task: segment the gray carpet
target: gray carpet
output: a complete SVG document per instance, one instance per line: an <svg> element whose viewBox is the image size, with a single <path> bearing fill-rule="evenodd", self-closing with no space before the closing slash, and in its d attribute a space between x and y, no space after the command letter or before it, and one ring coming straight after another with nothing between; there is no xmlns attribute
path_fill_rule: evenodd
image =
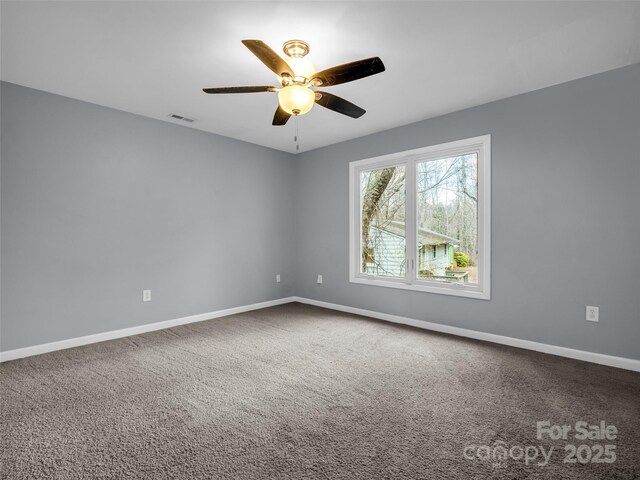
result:
<svg viewBox="0 0 640 480"><path fill-rule="evenodd" d="M527 351L433 333L299 304L291 304L10 362L1 365L2 479L205 479L525 479L640 479L640 374ZM536 440L536 422L548 420L553 424L574 424L581 419L594 424L603 420L618 427L618 436L614 441ZM615 444L616 462L563 464L565 444L582 445ZM556 447L546 467L516 457L528 446ZM483 445L495 447L501 440L516 458L486 458Z"/></svg>

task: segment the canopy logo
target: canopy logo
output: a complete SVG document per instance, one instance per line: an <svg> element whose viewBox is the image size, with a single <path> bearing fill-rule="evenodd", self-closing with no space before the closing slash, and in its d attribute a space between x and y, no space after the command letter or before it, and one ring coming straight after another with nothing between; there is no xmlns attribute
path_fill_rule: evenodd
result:
<svg viewBox="0 0 640 480"><path fill-rule="evenodd" d="M575 432L572 437L577 440L616 440L618 431L614 425L607 425L605 421L600 421L599 425L590 425L585 421L577 421L573 427L569 425L551 425L549 421L539 421L537 424L537 439L542 440L545 436L552 440L568 440L569 434Z"/></svg>
<svg viewBox="0 0 640 480"><path fill-rule="evenodd" d="M502 466L506 461L521 461L528 465L532 464L543 467L549 464L555 453L565 464L612 463L616 461L616 445L612 443L618 436L618 430L615 425L600 421L597 425L580 420L571 425L565 424L553 424L549 421L537 421L536 426L536 439L542 442L557 441L578 441L574 443L567 443L563 445L514 445L510 446L502 440L495 441L493 445L469 445L464 448L463 453L464 458L468 460L489 461L496 467Z"/></svg>

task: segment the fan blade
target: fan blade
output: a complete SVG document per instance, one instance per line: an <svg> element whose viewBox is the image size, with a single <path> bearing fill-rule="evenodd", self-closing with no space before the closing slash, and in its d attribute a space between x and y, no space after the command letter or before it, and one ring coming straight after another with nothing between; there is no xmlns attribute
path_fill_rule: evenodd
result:
<svg viewBox="0 0 640 480"><path fill-rule="evenodd" d="M277 87L271 86L242 86L240 87L230 87L208 88L203 89L204 92L210 94L219 94L242 93L270 92L275 92L277 89Z"/></svg>
<svg viewBox="0 0 640 480"><path fill-rule="evenodd" d="M379 57L374 57L366 59L360 60L330 68L317 73L311 78L312 84L316 86L330 86L344 83L352 81L383 72L385 69L384 65Z"/></svg>
<svg viewBox="0 0 640 480"><path fill-rule="evenodd" d="M279 55L263 42L259 40L242 40L243 44L271 70L278 76L288 75L293 78L295 75L290 67Z"/></svg>
<svg viewBox="0 0 640 480"><path fill-rule="evenodd" d="M353 118L359 118L367 112L358 106L338 96L325 92L320 92L316 91L316 103L326 108Z"/></svg>
<svg viewBox="0 0 640 480"><path fill-rule="evenodd" d="M291 115L284 110L278 105L278 107L275 113L273 120L272 125L277 126L281 126L286 124L289 119Z"/></svg>

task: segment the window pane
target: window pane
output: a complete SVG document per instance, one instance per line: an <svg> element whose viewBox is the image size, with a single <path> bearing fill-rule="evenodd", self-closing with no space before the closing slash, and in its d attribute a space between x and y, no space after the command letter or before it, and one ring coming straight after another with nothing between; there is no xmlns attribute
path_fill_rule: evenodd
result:
<svg viewBox="0 0 640 480"><path fill-rule="evenodd" d="M477 284L477 261L478 255L477 220L478 216L477 199L477 153L416 163L417 201L417 240L418 278L470 283Z"/></svg>
<svg viewBox="0 0 640 480"><path fill-rule="evenodd" d="M360 174L360 186L361 234L360 247L361 253L360 272L373 275L400 277L405 277L406 254L405 247L405 165L396 166L367 171Z"/></svg>

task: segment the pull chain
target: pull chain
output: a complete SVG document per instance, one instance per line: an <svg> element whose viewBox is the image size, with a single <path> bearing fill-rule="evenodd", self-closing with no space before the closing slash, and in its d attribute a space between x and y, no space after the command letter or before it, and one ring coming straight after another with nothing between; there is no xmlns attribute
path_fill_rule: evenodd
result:
<svg viewBox="0 0 640 480"><path fill-rule="evenodd" d="M298 140L299 135L298 132L298 115L296 115L294 119L295 130L294 137L294 141L296 144L296 150L299 151L300 147Z"/></svg>

